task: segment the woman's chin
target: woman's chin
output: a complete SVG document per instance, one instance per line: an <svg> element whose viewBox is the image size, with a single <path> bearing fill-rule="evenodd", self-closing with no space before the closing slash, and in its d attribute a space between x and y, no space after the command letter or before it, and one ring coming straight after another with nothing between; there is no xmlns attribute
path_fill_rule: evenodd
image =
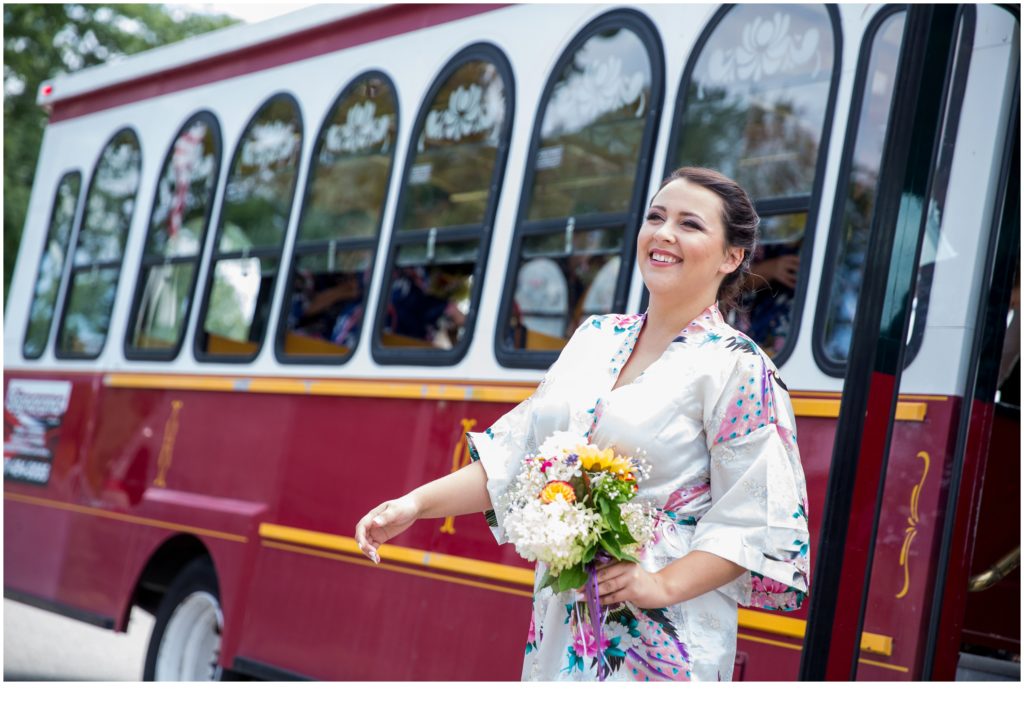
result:
<svg viewBox="0 0 1024 701"><path fill-rule="evenodd" d="M642 276L646 287L650 295L655 296L669 295L670 296L677 296L686 294L690 287L677 278L674 279L659 273L662 271L658 271L654 274L645 274Z"/></svg>

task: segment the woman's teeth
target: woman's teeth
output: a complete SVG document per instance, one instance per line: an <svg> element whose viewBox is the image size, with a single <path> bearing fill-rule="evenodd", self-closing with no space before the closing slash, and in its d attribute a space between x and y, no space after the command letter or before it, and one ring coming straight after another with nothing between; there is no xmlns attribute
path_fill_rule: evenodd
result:
<svg viewBox="0 0 1024 701"><path fill-rule="evenodd" d="M681 259L671 256L665 254L657 253L651 253L650 256L651 259L658 262L669 263L677 263L681 261Z"/></svg>

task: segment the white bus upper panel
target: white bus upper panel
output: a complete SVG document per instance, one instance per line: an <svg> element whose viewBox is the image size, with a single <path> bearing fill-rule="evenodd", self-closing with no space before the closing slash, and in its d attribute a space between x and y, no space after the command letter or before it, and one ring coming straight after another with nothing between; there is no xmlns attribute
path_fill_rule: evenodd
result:
<svg viewBox="0 0 1024 701"><path fill-rule="evenodd" d="M537 381L543 371L502 367L495 357L494 340L527 169L531 160L530 143L543 91L561 54L583 27L615 6L531 5L499 8L319 55L102 109L51 123L45 133L5 321L5 366L10 369L55 369L257 375ZM244 364L196 362L193 342L231 158L248 118L270 95L283 90L295 97L304 120L301 165L281 261L290 261L308 165L320 125L337 96L352 78L368 70L380 70L394 82L398 105L398 137L360 343L349 361L339 366L282 364L275 358L273 337L288 280L278 275L267 336L255 361ZM455 366L379 365L371 356L372 310L376 311L414 122L431 83L457 51L476 42L489 42L508 58L514 82L514 108L504 178L499 189L492 236L474 333L467 354ZM122 126L138 134L142 155L141 180L106 342L97 360L56 360L53 331L42 358L27 361L22 353L28 311L55 188L66 171L81 171L83 194L102 146ZM952 361L965 355L971 326L967 296L955 293L966 273L980 266L1000 157L1002 136L1011 77L1019 59L1017 30L1000 8L980 6L942 228L942 251L955 250L956 256L938 255L922 348L904 377L903 392L956 394L963 382ZM185 120L201 109L216 116L222 136L221 167L205 249L197 273L198 282L181 353L171 362L125 360L123 346L156 184L169 145ZM839 391L843 380L820 370L811 349L822 276L864 34L880 7L842 4L838 9L835 103L825 122L828 131L813 230L806 233L813 243L795 346L782 368L791 389ZM144 81L181 65L236 52L259 52L259 45L330 23L357 25L378 10L318 7L256 26L233 28L54 81L51 100L88 99L91 91L115 92L124 81ZM633 7L652 22L660 36L664 90L650 163L648 200L670 164L668 146L675 123L680 84L698 42L719 5L654 5ZM631 276L627 311L637 311L643 289L638 275Z"/></svg>

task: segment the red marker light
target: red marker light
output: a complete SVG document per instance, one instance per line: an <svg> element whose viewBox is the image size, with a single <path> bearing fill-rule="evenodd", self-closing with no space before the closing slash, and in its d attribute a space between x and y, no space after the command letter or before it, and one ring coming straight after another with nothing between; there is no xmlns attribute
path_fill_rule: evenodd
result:
<svg viewBox="0 0 1024 701"><path fill-rule="evenodd" d="M44 85L42 88L42 93L44 97L49 97L52 93L53 89L52 85Z"/></svg>

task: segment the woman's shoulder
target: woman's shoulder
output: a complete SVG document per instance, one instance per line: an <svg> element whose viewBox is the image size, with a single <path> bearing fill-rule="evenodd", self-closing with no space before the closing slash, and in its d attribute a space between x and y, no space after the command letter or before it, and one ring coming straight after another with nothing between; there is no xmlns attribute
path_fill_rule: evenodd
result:
<svg viewBox="0 0 1024 701"><path fill-rule="evenodd" d="M708 333L707 338L712 339L711 343L706 345L712 345L716 354L720 359L725 375L744 375L753 370L760 374L773 378L785 391L786 387L780 376L777 368L773 361L755 341L741 331L724 322Z"/></svg>

